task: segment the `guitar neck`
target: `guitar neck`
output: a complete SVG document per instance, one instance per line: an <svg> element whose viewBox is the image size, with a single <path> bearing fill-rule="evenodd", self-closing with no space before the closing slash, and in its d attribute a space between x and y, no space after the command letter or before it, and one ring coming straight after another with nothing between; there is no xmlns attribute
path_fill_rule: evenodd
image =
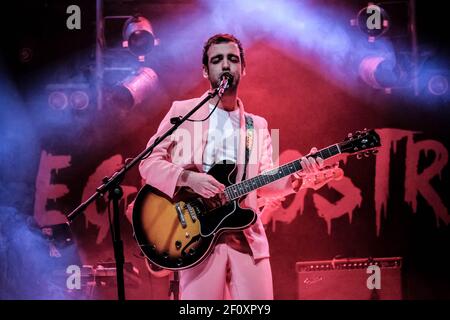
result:
<svg viewBox="0 0 450 320"><path fill-rule="evenodd" d="M272 169L252 178L240 182L229 186L224 190L230 200L235 200L247 194L264 186L279 180L296 172L300 172L303 170L300 163L300 159L298 159L273 169ZM308 155L306 156L315 158L320 157L325 160L341 153L341 150L339 144L335 144L320 150L313 155Z"/></svg>

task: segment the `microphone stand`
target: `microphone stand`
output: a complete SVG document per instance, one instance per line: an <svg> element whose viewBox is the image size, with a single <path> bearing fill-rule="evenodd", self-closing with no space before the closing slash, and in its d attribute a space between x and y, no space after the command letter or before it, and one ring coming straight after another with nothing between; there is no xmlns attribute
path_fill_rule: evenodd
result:
<svg viewBox="0 0 450 320"><path fill-rule="evenodd" d="M173 274L173 278L174 279L170 280L169 289L169 298L173 293L173 300L179 300L179 271L174 271Z"/></svg>
<svg viewBox="0 0 450 320"><path fill-rule="evenodd" d="M124 277L123 269L124 263L123 243L120 236L119 209L119 203L123 193L120 184L124 177L126 172L136 165L144 158L153 152L153 149L161 142L170 135L184 122L202 106L208 101L218 95L221 97L223 93L229 86L229 79L222 80L220 85L206 96L202 101L183 117L171 119L172 127L159 137L157 137L153 144L148 147L129 162L124 164L122 168L118 170L110 177L106 177L102 180L103 184L96 188L96 192L89 197L88 199L67 215L68 224L72 223L92 202L107 192L109 198L113 203L114 236L113 245L116 267L116 272L118 296L118 300L125 300Z"/></svg>

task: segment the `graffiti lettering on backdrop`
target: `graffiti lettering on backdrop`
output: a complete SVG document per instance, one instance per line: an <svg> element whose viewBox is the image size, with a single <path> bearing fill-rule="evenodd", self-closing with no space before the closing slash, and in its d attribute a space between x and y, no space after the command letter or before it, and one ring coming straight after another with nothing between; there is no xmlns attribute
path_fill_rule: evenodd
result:
<svg viewBox="0 0 450 320"><path fill-rule="evenodd" d="M56 156L48 153L42 150L39 168L36 181L35 208L35 218L38 224L43 225L52 225L66 222L67 220L64 214L56 210L47 210L46 207L48 200L55 200L65 195L70 192L69 186L62 184L51 184L51 173L55 169L55 175L59 175L59 170L70 167L71 155L60 155ZM103 178L112 174L123 165L123 157L120 155L115 155L102 162L88 179L82 194L82 201L84 201L95 192L96 188L100 185ZM106 213L107 207L98 206L93 203L85 209L85 228L87 229L91 223L97 227L97 233L96 244L101 243L107 235L109 228L108 217ZM123 185L124 198L124 206L127 207L127 200L129 195L137 192L137 188L133 186Z"/></svg>
<svg viewBox="0 0 450 320"><path fill-rule="evenodd" d="M39 167L36 179L36 187L34 211L34 217L36 222L41 226L65 223L67 220L64 214L57 210L48 210L46 208L48 200L55 200L69 193L69 189L67 185L63 184L51 184L51 174L54 169L56 176L60 169L68 168L70 166L71 156L69 155L61 155L55 156L42 150L40 160Z"/></svg>
<svg viewBox="0 0 450 320"><path fill-rule="evenodd" d="M396 129L377 129L381 139L382 145L376 158L374 198L375 198L376 226L377 235L379 235L381 227L381 215L383 211L386 216L386 204L388 199L390 158L391 150L396 153L398 144L402 139L406 139L406 147L404 192L404 201L412 207L414 213L417 213L417 198L420 194L433 209L436 219L437 227L442 222L447 226L450 222L450 217L448 211L439 195L430 184L433 177L440 176L448 161L448 152L443 144L435 140L413 141L418 132ZM342 194L342 198L334 203L317 193L313 194L313 200L318 215L326 221L328 234L331 234L331 221L347 214L351 223L353 211L360 206L362 201L361 190L353 184L349 177L344 176L341 180L328 182L328 186ZM267 210L263 219L266 222L272 221L272 231L275 231L276 222L290 223L296 218L297 212L302 215L304 208L303 204L306 191L302 190L296 194L294 199L286 209L280 206L273 210ZM435 157L432 163L419 174L419 157L421 153L434 153ZM302 155L295 150L286 150L280 156L280 160L288 153L292 154L288 158L298 157Z"/></svg>
<svg viewBox="0 0 450 320"><path fill-rule="evenodd" d="M388 196L387 192L389 181L390 151L396 152L397 146L401 139L406 139L405 177L404 186L405 196L404 201L412 207L414 213L417 213L417 198L419 194L423 197L432 208L436 217L437 227L441 221L448 225L450 221L450 217L447 209L439 196L430 183L433 177L440 176L448 161L448 151L442 143L434 140L414 141L414 136L416 132L397 129L383 129L378 131L384 146L377 156L375 188L375 199L377 220L377 234L379 234L380 229L381 211L383 208L386 215L385 209ZM419 173L419 157L422 152L425 154L434 153L435 158L432 164Z"/></svg>
<svg viewBox="0 0 450 320"><path fill-rule="evenodd" d="M450 217L448 211L439 195L430 183L434 177L440 176L448 161L448 152L443 144L435 140L413 141L418 132L396 129L377 129L381 139L382 145L376 158L374 195L376 219L376 233L380 233L382 211L386 216L386 206L389 195L389 170L391 163L391 149L395 155L399 141L406 139L406 155L404 161L405 170L404 191L404 201L411 206L413 212L417 212L417 198L420 194L433 209L436 219L437 227L442 222L447 226L450 222ZM67 194L70 190L66 184L51 184L51 174L54 169L57 176L60 170L70 167L71 155L55 155L42 151L36 182L35 209L35 217L37 222L42 225L63 223L67 220L62 213L56 210L46 210L46 204L49 199L55 200ZM363 200L361 190L354 185L350 177L345 176L338 181L332 181L327 185L343 195L337 202L331 202L325 197L317 193L313 193L313 202L318 215L326 221L328 235L332 230L331 225L333 220L348 214L350 224L355 209L359 208ZM300 190L288 207L274 206L274 210L266 210L262 218L264 223L272 222L272 229L275 233L276 222L289 224L296 218L297 214L302 214L304 210L304 200L307 190ZM123 159L121 155L115 155L100 163L96 170L88 179L82 194L82 200L86 199L95 192L103 177L110 175L123 165ZM105 238L109 229L106 207L91 205L86 210L86 229L91 223L98 228L96 243L101 243ZM433 152L435 156L431 164L419 173L419 158L421 153L429 154ZM301 157L300 152L293 150L285 150L280 156L280 163ZM137 192L137 188L133 186L123 186L124 194L124 206L127 207L127 200L130 195Z"/></svg>
<svg viewBox="0 0 450 320"><path fill-rule="evenodd" d="M313 193L313 199L318 215L326 221L328 233L331 234L331 221L348 213L350 222L351 222L353 210L359 207L362 201L361 190L354 185L349 177L344 176L338 181L329 181L328 186L334 189L342 194L342 198L335 203L332 203L322 196ZM272 220L272 232L276 232L276 224L278 221L289 225L296 217L298 212L301 215L304 211L304 199L308 191L302 188L295 196L290 205L286 208L281 207L281 203L272 204L277 200L272 198L267 205L272 206L269 210L264 210L262 216L262 220L264 224L268 223ZM303 156L296 150L286 150L280 154L280 163L284 163ZM346 161L345 157L342 161Z"/></svg>
<svg viewBox="0 0 450 320"><path fill-rule="evenodd" d="M108 176L119 169L123 166L123 159L121 155L115 155L104 161L97 167L95 172L89 178L83 192L82 199L86 199L95 192L99 184L105 176ZM102 210L96 206L92 205L85 210L86 216L86 229L88 228L90 223L94 225L98 228L98 232L96 241L97 245L103 241L108 233L109 227L108 216L104 213L107 209L106 205ZM122 185L123 193L123 198L125 202L125 209L127 206L127 200L129 195L137 192L137 188L133 186Z"/></svg>

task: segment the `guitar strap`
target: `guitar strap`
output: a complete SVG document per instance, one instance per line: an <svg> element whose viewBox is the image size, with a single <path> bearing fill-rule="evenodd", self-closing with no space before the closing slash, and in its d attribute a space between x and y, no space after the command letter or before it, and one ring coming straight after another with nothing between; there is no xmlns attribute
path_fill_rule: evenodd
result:
<svg viewBox="0 0 450 320"><path fill-rule="evenodd" d="M245 115L246 127L246 141L245 160L243 176L241 181L244 181L246 177L247 165L248 165L251 149L253 144L254 130L253 120L251 116Z"/></svg>

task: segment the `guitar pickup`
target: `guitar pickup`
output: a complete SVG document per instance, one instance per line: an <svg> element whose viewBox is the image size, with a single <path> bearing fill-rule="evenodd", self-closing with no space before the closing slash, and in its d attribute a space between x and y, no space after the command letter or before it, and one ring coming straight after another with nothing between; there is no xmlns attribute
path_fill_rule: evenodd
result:
<svg viewBox="0 0 450 320"><path fill-rule="evenodd" d="M177 212L178 218L183 228L186 228L187 226L186 220L185 220L183 212L178 202L177 204L176 202L175 207L175 208Z"/></svg>
<svg viewBox="0 0 450 320"><path fill-rule="evenodd" d="M197 216L195 210L192 206L193 205L187 204L185 206L186 210L187 209L192 220L194 223L197 219Z"/></svg>

